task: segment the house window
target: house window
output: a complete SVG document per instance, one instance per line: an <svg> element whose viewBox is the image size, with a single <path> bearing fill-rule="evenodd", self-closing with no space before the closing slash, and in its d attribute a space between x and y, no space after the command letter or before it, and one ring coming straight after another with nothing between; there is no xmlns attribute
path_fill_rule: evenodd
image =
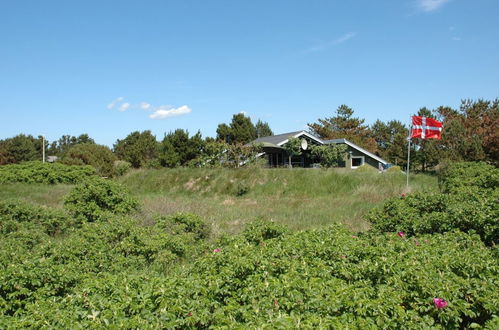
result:
<svg viewBox="0 0 499 330"><path fill-rule="evenodd" d="M351 158L352 163L351 167L354 168L356 168L363 165L364 163L364 157L362 156L352 156L352 160Z"/></svg>

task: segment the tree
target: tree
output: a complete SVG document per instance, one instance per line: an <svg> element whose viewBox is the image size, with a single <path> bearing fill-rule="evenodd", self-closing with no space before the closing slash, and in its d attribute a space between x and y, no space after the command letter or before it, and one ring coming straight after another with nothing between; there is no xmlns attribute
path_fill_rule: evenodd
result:
<svg viewBox="0 0 499 330"><path fill-rule="evenodd" d="M223 123L218 125L217 132L217 140L232 144L240 143L244 144L252 141L257 138L257 131L250 118L245 116L243 113L238 113L233 116L230 126Z"/></svg>
<svg viewBox="0 0 499 330"><path fill-rule="evenodd" d="M125 139L121 140L118 139L114 146L114 151L119 158L129 162L136 168L143 166L157 158L158 154L158 143L154 135L148 130L142 132L136 131L129 134Z"/></svg>
<svg viewBox="0 0 499 330"><path fill-rule="evenodd" d="M90 165L94 167L99 175L107 177L111 177L114 176L114 162L116 158L111 149L106 146L93 143L83 143L81 144L76 144L66 151L61 161L63 163L69 165Z"/></svg>
<svg viewBox="0 0 499 330"><path fill-rule="evenodd" d="M78 136L79 137L69 135L65 135L61 136L58 140L51 143L47 150L48 154L57 156L62 157L66 151L75 145L80 144L86 143L95 144L95 141L91 138L85 133Z"/></svg>
<svg viewBox="0 0 499 330"><path fill-rule="evenodd" d="M353 117L353 109L345 105L342 105L337 108L335 116L323 119L318 119L318 123L307 124L311 132L323 139L331 139L344 138L374 153L377 151L376 141L372 138L368 126L364 125L365 120L357 117Z"/></svg>
<svg viewBox="0 0 499 330"><path fill-rule="evenodd" d="M159 159L162 166L171 167L184 166L194 159L198 158L202 151L205 142L203 140L199 131L190 138L187 130L178 129L166 135L160 145L160 155Z"/></svg>
<svg viewBox="0 0 499 330"><path fill-rule="evenodd" d="M42 160L42 138L41 136L37 139L30 135L19 134L19 135L4 140L0 145L0 164L18 163L26 161L38 160Z"/></svg>
<svg viewBox="0 0 499 330"><path fill-rule="evenodd" d="M270 128L269 124L266 122L264 122L259 119L255 125L256 132L257 134L257 138L263 137L270 136L274 135L273 131Z"/></svg>
<svg viewBox="0 0 499 330"><path fill-rule="evenodd" d="M391 163L400 166L406 165L407 157L407 139L409 132L407 127L399 121L395 120L392 120L386 123L379 120L377 120L370 128L372 138L376 141L377 145L378 155L387 160Z"/></svg>
<svg viewBox="0 0 499 330"><path fill-rule="evenodd" d="M320 164L325 167L335 167L339 166L340 162L345 161L347 146L343 144L332 144L328 145L320 145L322 146L313 145L311 148L311 152L313 157L319 160Z"/></svg>
<svg viewBox="0 0 499 330"><path fill-rule="evenodd" d="M291 160L293 156L297 156L301 154L301 140L295 137L290 137L287 143L283 146L286 151L288 155L289 167L292 168L292 165Z"/></svg>

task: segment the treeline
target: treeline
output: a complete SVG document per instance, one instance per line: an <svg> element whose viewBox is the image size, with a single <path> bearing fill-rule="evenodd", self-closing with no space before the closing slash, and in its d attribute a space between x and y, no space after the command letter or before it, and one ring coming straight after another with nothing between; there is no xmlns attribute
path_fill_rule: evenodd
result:
<svg viewBox="0 0 499 330"><path fill-rule="evenodd" d="M215 166L238 167L243 163L254 158L258 150L245 144L259 137L274 135L268 123L258 120L255 124L244 113L234 114L230 123L218 124L216 137L203 137L199 131L191 136L187 130L177 129L164 135L160 142L149 130L132 132L123 139L118 139L112 148L98 144L85 133L77 137L66 135L51 143L45 141L46 155L57 156L62 163L80 165L93 165L102 176L111 176L117 172L122 173L129 167L139 168L144 167ZM413 139L411 154L411 167L416 170L426 171L433 168L440 163L448 161L485 161L497 165L499 157L499 98L493 101L479 100L463 100L459 109L442 106L435 109L421 108L416 115L431 117L443 122L442 140L427 140ZM340 105L332 117L326 117L308 125L309 131L323 139L345 138L396 165L406 168L407 162L407 138L409 134L409 126L397 120L384 121L378 120L370 126L365 124L365 119L356 117L353 109L345 105ZM42 136L20 135L0 141L0 164L8 164L41 159L43 141ZM328 150L321 150L325 155Z"/></svg>

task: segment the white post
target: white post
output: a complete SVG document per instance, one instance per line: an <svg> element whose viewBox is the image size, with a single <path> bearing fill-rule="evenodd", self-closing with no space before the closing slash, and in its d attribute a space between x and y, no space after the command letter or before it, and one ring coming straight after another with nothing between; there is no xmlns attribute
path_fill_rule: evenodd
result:
<svg viewBox="0 0 499 330"><path fill-rule="evenodd" d="M45 163L45 138L43 134L42 137L42 162Z"/></svg>
<svg viewBox="0 0 499 330"><path fill-rule="evenodd" d="M410 151L411 139L409 136L408 141L408 154L407 165L406 174L407 178L406 179L407 183L407 187L409 187L409 176L410 160Z"/></svg>

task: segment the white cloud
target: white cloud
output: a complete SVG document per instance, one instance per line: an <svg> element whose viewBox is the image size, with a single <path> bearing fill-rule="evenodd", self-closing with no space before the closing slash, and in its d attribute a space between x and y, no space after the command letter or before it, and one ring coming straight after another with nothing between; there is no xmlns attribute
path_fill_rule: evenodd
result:
<svg viewBox="0 0 499 330"><path fill-rule="evenodd" d="M355 32L350 32L341 36L334 40L320 43L310 48L309 48L302 52L302 53L306 54L311 53L322 51L334 46L341 44L355 37L358 34Z"/></svg>
<svg viewBox="0 0 499 330"><path fill-rule="evenodd" d="M447 3L451 1L452 0L417 0L418 7L424 11L427 12L432 12L438 9Z"/></svg>
<svg viewBox="0 0 499 330"><path fill-rule="evenodd" d="M125 111L130 108L130 103L126 102L122 104L121 105L118 110L123 112L124 111Z"/></svg>
<svg viewBox="0 0 499 330"><path fill-rule="evenodd" d="M125 98L121 97L118 97L118 98L114 100L109 104L107 105L107 109L111 110L112 109L113 109L116 104L121 102Z"/></svg>
<svg viewBox="0 0 499 330"><path fill-rule="evenodd" d="M154 119L164 119L170 117L182 115L190 113L192 110L186 105L184 105L177 108L172 108L166 109L161 107L156 110L150 116L149 114L149 118Z"/></svg>
<svg viewBox="0 0 499 330"><path fill-rule="evenodd" d="M141 108L139 109L145 110L149 110L151 108L151 104L146 102L141 102L139 106Z"/></svg>

